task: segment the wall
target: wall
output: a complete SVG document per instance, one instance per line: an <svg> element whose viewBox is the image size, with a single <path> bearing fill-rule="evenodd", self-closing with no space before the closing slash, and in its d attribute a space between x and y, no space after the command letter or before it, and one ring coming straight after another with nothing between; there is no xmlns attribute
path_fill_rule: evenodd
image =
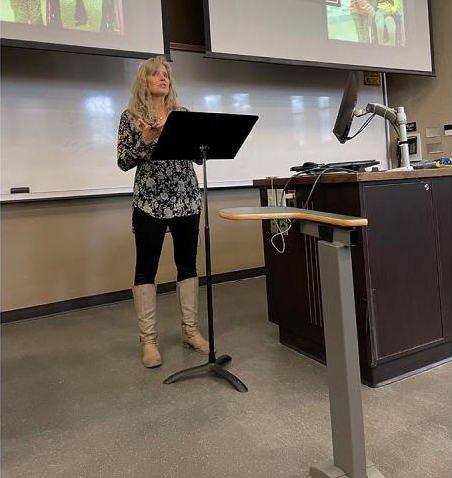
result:
<svg viewBox="0 0 452 478"><path fill-rule="evenodd" d="M421 135L422 149L422 158L429 160L434 160L444 157L452 157L452 136L437 138L425 138L425 127L439 127L443 128L444 124L452 122L452 50L451 31L452 25L450 0L431 0L434 50L434 59L437 77L423 77L412 75L388 75L388 99L390 107L404 106L406 110L409 121L416 121L418 131ZM426 154L426 142L433 143L443 141L444 153L440 154ZM395 158L395 148L393 148L393 161Z"/></svg>
<svg viewBox="0 0 452 478"><path fill-rule="evenodd" d="M89 198L3 205L1 239L2 279L1 310L6 311L123 290L131 287L133 275L134 248L130 225L130 197L107 197L101 199ZM383 124L375 122L358 140L344 147L335 140L333 145L331 131L335 113L342 93L340 84L331 80L331 71L274 65L244 64L225 73L227 62L211 59L209 65L218 65L217 74L220 79L211 83L223 85L223 91L230 92L223 83L242 85L235 77L237 71L249 72L242 84L250 86L258 71L266 82L255 97L267 99L268 109L261 119L275 121L275 126L262 143L278 149L279 154L273 154L271 164L278 168L284 161L288 165L280 175L289 175L289 166L307 160L367 159L369 150L384 162ZM73 145L85 139L77 128L67 128L60 134L47 134L40 153L36 152L36 127L47 127L51 132L53 122L64 121L61 117L54 119L55 104L59 105L70 118L80 113L83 103L74 104L74 97L110 88L125 104L130 84L130 60L97 58L81 56L78 68L75 53L69 57L61 54L38 55L47 62L39 68L38 59L29 51L21 51L15 58L3 56L9 88L4 88L2 94L6 95L14 84L14 99L30 99L26 106L41 114L22 135L21 120L26 115L18 102L10 102L12 115L2 115L15 135L9 161L20 162L25 154L32 163L21 164L20 170L25 177L32 169L44 179L51 175L58 177L56 170L45 166L46 152L61 143ZM252 206L260 204L257 191L250 189L215 190L212 194L211 219L213 273L222 273L264 266L260 222L235 223L217 218L218 209L237 206ZM298 95L304 95L308 112L321 100L330 105L308 121L303 121L303 110L291 112L290 101L283 103L274 93L280 91L290 96L292 89ZM157 283L165 283L176 279L168 240L161 261ZM291 143L294 156L290 159L288 153L288 140L275 145L275 139L286 133L298 137L299 142ZM105 166L107 159L114 168L116 132L111 129L108 139L113 148L101 164ZM85 182L93 178L93 160L78 170ZM366 101L378 101L381 91L377 88L366 87ZM61 170L67 175L71 174L66 167L67 155L58 155ZM265 177L269 173L261 166L255 170L252 177ZM204 275L203 247L199 248L200 275ZM291 113L298 122L287 128L284 123ZM79 69L88 65L95 81L88 81L86 72ZM86 160L97 153L84 146ZM179 90L181 98L188 98L182 81ZM96 118L95 124L104 127L108 119ZM59 87L67 90L66 98L54 90ZM254 153L258 163L267 151ZM182 64L182 52L174 52L180 61L174 63ZM318 137L310 131L317 124ZM333 153L336 147L344 157ZM345 71L337 73L345 80ZM186 104L193 109L200 105ZM83 156L72 160L84 160Z"/></svg>
<svg viewBox="0 0 452 478"><path fill-rule="evenodd" d="M115 291L130 289L133 279L134 247L131 229L131 197L106 197L3 205L1 213L1 275L2 279L1 310L5 311ZM253 189L213 190L209 196L212 261L213 274L260 267L264 264L262 248L261 225L259 221L228 221L217 217L220 208L259 205L258 191ZM176 276L172 255L172 243L168 234L165 242L156 283L174 282ZM204 244L203 233L201 229L198 259L199 274L204 276Z"/></svg>

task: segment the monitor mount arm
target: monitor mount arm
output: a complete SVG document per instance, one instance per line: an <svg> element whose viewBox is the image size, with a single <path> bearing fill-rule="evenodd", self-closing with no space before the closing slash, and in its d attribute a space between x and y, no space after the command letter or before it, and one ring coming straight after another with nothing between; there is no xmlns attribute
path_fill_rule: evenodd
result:
<svg viewBox="0 0 452 478"><path fill-rule="evenodd" d="M401 167L397 170L410 170L414 169L410 165L407 133L406 128L407 118L404 107L398 107L397 110L378 103L369 103L364 109L354 109L354 116L358 117L370 114L379 116L390 122L395 127L398 132L398 143L401 153Z"/></svg>

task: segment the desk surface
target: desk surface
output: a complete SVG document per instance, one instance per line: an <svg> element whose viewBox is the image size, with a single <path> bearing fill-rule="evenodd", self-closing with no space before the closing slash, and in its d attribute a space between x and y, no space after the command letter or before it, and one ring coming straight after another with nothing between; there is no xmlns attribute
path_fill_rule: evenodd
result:
<svg viewBox="0 0 452 478"><path fill-rule="evenodd" d="M369 223L366 218L362 218L331 213L288 207L240 207L236 208L219 210L219 216L226 219L237 220L254 220L277 219L299 219L319 223L332 225L347 228L361 226L365 226Z"/></svg>
<svg viewBox="0 0 452 478"><path fill-rule="evenodd" d="M441 177L447 176L452 179L452 169L448 168L431 169L408 171L390 171L374 172L352 173L341 173L325 174L320 177L318 183L339 183L366 182L411 179ZM306 175L292 178L289 184L310 184L317 180L317 176L304 176ZM253 181L253 186L266 186L271 185L271 179L257 179ZM276 178L272 181L275 186L285 185L289 178Z"/></svg>

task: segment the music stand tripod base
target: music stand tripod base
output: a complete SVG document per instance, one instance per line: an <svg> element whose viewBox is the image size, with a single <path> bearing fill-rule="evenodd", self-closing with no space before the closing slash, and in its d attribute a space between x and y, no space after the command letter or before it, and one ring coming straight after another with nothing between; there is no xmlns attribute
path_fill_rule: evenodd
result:
<svg viewBox="0 0 452 478"><path fill-rule="evenodd" d="M248 391L248 389L244 383L234 375L221 367L224 364L232 360L232 358L228 355L220 355L213 363L209 362L203 365L197 366L174 373L162 382L165 384L171 384L179 380L204 374L208 374L225 379L228 382L238 391L243 393Z"/></svg>

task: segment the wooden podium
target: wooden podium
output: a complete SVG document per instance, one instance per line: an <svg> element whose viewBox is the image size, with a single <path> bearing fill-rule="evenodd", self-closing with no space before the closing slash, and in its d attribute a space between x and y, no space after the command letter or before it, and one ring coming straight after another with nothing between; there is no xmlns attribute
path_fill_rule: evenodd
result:
<svg viewBox="0 0 452 478"><path fill-rule="evenodd" d="M333 451L333 460L310 467L310 478L384 478L373 464L366 460L359 359L354 296L351 249L359 240L358 231L367 225L368 219L287 207L252 207L228 209L219 211L220 217L236 220L298 219L302 234L318 239L320 274L329 388Z"/></svg>
<svg viewBox="0 0 452 478"><path fill-rule="evenodd" d="M334 213L367 218L370 226L358 231L359 243L351 252L362 382L377 387L449 360L451 355L452 266L452 170L439 170L428 170L332 174L325 174L320 178L310 199L308 208ZM279 326L281 343L321 362L325 363L324 329L319 272L318 238L301 234L298 228L292 227L285 239L286 253L278 254L271 245L271 221L262 221L262 227L266 274L266 284L269 320ZM286 190L292 194L288 205L302 208L318 176L304 176L292 179ZM270 178L253 181L260 193L261 205L267 206L272 186ZM276 178L272 181L276 192L280 192L289 178Z"/></svg>

